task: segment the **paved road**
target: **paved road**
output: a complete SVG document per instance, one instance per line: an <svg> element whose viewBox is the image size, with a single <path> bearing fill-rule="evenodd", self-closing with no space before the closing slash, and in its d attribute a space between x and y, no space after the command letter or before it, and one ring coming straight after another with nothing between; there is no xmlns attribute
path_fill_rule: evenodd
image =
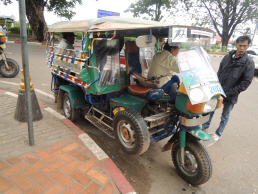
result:
<svg viewBox="0 0 258 194"><path fill-rule="evenodd" d="M113 160L135 189L140 194L147 194L166 193L175 194L179 193L204 194L212 194L223 193L227 194L258 193L258 165L257 167L258 154L257 150L258 144L256 138L258 134L257 128L258 124L258 111L257 113L258 102L257 98L258 94L258 78L256 77L247 91L240 95L239 102L235 107L230 118L228 125L220 141L208 148L213 164L213 176L206 184L196 187L189 185L178 176L172 163L170 152L163 153L159 152L167 140L155 143L152 142L148 151L141 156L137 157L129 157L124 154L118 144L90 124L83 118L75 124L88 133L96 142ZM34 87L47 93L51 94L50 88L51 78L50 70L46 65L45 46L29 46L29 63L31 72L31 76ZM18 85L4 84L2 81L12 82L18 84L20 81L20 76L10 79L0 77L0 89L18 93ZM9 57L14 59L21 65L20 45L16 44L7 44L6 52L14 53ZM56 109L53 99L37 92L38 99L41 103ZM211 125L210 131L214 131L218 125L221 110L217 110ZM211 58L216 70L217 69L221 58Z"/></svg>

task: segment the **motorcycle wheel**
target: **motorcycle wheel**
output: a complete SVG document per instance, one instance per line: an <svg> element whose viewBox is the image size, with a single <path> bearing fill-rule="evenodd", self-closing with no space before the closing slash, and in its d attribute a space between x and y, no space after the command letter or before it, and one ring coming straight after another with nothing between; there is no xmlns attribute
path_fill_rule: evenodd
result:
<svg viewBox="0 0 258 194"><path fill-rule="evenodd" d="M80 115L80 110L75 108L72 108L71 105L69 95L68 93L64 93L63 98L63 110L65 117L72 121L77 121L79 119Z"/></svg>
<svg viewBox="0 0 258 194"><path fill-rule="evenodd" d="M179 174L184 180L193 185L200 185L208 181L210 178L212 174L212 163L208 153L204 147L199 143L195 141L189 141L186 143L185 152L185 157L184 166L180 165L181 163L181 149L179 146L179 142L176 142L173 146L171 154L172 154L172 158L174 165L177 170Z"/></svg>
<svg viewBox="0 0 258 194"><path fill-rule="evenodd" d="M6 58L6 61L9 67L9 70L6 69L5 64L3 60L0 61L0 73L3 77L12 78L16 76L19 72L20 68L17 62L12 59L8 58Z"/></svg>
<svg viewBox="0 0 258 194"><path fill-rule="evenodd" d="M123 150L129 155L134 156L138 156L145 152L149 147L150 141L149 132L147 126L145 122L138 112L135 111L130 109L125 109L127 110L120 111L116 114L113 123L113 127L115 131L115 134L116 138L119 142L122 147Z"/></svg>

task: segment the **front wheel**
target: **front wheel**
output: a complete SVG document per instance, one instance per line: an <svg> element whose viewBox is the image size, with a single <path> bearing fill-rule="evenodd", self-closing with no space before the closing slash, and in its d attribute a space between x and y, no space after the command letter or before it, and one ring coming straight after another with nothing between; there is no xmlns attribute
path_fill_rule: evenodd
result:
<svg viewBox="0 0 258 194"><path fill-rule="evenodd" d="M6 63L7 61L8 67L10 69L7 69L5 64L3 60L0 61L0 73L3 77L12 78L16 76L19 72L20 68L17 62L16 61L9 58L6 58Z"/></svg>
<svg viewBox="0 0 258 194"><path fill-rule="evenodd" d="M64 93L63 98L63 110L65 117L72 121L75 121L79 119L80 115L80 110L75 108L73 108L72 109L70 100L69 95L68 93Z"/></svg>
<svg viewBox="0 0 258 194"><path fill-rule="evenodd" d="M199 143L195 141L188 141L185 148L184 149L185 153L184 156L185 160L184 162L184 166L181 165L181 149L179 146L179 142L177 142L173 145L172 154L172 158L174 165L177 170L179 174L183 179L191 184L196 185L200 185L208 181L210 178L212 174L212 165L211 160L208 153L204 147Z"/></svg>
<svg viewBox="0 0 258 194"><path fill-rule="evenodd" d="M135 111L130 109L125 109L127 110L120 111L116 114L114 119L113 126L115 133L117 141L118 140L122 147L125 152L129 155L134 156L138 156L145 152L149 147L150 141L149 132L147 126L145 122L138 112Z"/></svg>

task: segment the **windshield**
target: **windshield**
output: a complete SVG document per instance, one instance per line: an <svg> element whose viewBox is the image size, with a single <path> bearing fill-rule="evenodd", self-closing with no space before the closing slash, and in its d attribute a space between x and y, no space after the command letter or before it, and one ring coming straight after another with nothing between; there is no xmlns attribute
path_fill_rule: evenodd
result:
<svg viewBox="0 0 258 194"><path fill-rule="evenodd" d="M174 26L172 27L170 27L169 30L168 42L170 46L178 46L182 47L183 46L187 48L193 48L191 47L201 46L204 48L210 48L212 43L213 45L214 43L214 41L215 33L211 30L203 28L192 27Z"/></svg>
<svg viewBox="0 0 258 194"><path fill-rule="evenodd" d="M187 92L189 96L191 103L194 104L210 101L211 97L217 94L225 94L220 84L218 79L217 74L213 67L209 56L205 50L201 47L197 47L194 49L190 49L182 48L178 55L178 63L181 76Z"/></svg>

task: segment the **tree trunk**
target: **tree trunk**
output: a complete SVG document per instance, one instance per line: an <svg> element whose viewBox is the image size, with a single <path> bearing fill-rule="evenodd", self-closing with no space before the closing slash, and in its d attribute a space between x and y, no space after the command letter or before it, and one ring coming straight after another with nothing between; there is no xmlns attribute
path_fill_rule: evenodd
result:
<svg viewBox="0 0 258 194"><path fill-rule="evenodd" d="M222 46L228 46L229 37L228 39L228 37L224 37L224 39L222 36Z"/></svg>
<svg viewBox="0 0 258 194"><path fill-rule="evenodd" d="M227 47L229 39L229 35L227 33L223 32L222 37L222 51L225 52L227 51Z"/></svg>
<svg viewBox="0 0 258 194"><path fill-rule="evenodd" d="M47 27L44 16L44 10L45 2L42 0L34 1L36 0L25 0L26 4L26 15L28 20L31 27L32 33L32 37L34 37L40 42L46 40L46 35Z"/></svg>

